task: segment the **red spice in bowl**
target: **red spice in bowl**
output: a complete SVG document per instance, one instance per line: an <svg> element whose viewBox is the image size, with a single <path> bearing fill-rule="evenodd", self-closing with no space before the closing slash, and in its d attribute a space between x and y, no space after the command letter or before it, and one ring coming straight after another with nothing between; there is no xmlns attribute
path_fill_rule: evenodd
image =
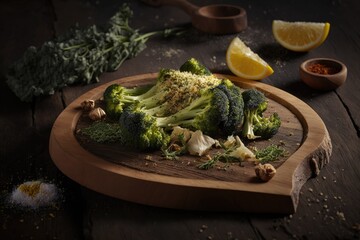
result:
<svg viewBox="0 0 360 240"><path fill-rule="evenodd" d="M310 59L302 63L300 67L300 76L303 82L314 89L327 91L335 89L340 86L345 82L347 75L347 69L345 65L339 61L333 59L323 58L316 58L314 59Z"/></svg>
<svg viewBox="0 0 360 240"><path fill-rule="evenodd" d="M324 64L318 63L312 63L307 66L307 70L314 73L321 74L334 74L338 72L338 70L332 67L328 66Z"/></svg>

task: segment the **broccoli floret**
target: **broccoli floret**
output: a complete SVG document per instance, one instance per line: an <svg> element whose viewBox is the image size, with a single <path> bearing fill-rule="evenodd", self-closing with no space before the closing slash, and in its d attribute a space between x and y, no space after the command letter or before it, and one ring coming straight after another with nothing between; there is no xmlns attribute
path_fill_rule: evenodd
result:
<svg viewBox="0 0 360 240"><path fill-rule="evenodd" d="M164 69L160 71L156 84L152 85L140 86L132 88L127 88L122 86L118 84L113 84L106 88L103 95L105 104L105 111L111 118L115 119L119 119L122 112L125 107L135 103L141 103L141 105L147 108L151 108L156 106L166 93L163 86L163 82L167 80L166 75L170 70Z"/></svg>
<svg viewBox="0 0 360 240"><path fill-rule="evenodd" d="M166 128L174 126L180 126L191 129L197 130L201 130L204 134L211 135L215 135L219 134L222 124L228 120L229 112L229 100L223 90L222 85L220 85L214 88L204 91L202 95L198 98L192 101L190 105L182 109L176 113L167 117L157 118L157 125Z"/></svg>
<svg viewBox="0 0 360 240"><path fill-rule="evenodd" d="M275 135L280 127L281 123L281 120L278 114L275 112L269 117L257 117L255 118L254 129L254 134L264 139L268 139Z"/></svg>
<svg viewBox="0 0 360 240"><path fill-rule="evenodd" d="M267 99L263 93L255 89L250 89L243 92L242 94L244 102L244 114L245 118L243 127L242 128L242 135L247 138L250 139L262 138L265 139L271 138L275 134L276 134L280 126L281 121L277 113L274 114L267 118L263 116L263 112L267 109Z"/></svg>
<svg viewBox="0 0 360 240"><path fill-rule="evenodd" d="M148 110L141 107L140 104L136 105L132 105L124 110L120 117L119 125L124 125L124 129L128 129L129 136L124 136L124 139L130 138L134 145L139 146L143 149L152 144L139 144L138 142L144 143L144 135L149 139L148 134L155 132L157 136L163 134L160 129L169 130L176 126L179 126L195 130L200 130L205 134L212 136L216 136L222 133L221 126L228 120L229 112L229 100L221 87L217 86L217 87L204 91L200 97L191 102L191 104L174 114L166 117L158 117L148 114ZM136 137L140 140L135 141ZM158 139L163 139L162 137L158 137ZM153 146L160 146L156 144Z"/></svg>
<svg viewBox="0 0 360 240"><path fill-rule="evenodd" d="M247 138L248 139L255 139L260 137L261 136L256 136L254 132L254 119L257 115L262 114L262 112L266 110L267 106L267 103L266 98L263 93L255 89L250 89L243 92L242 95L244 102L244 114L245 118L244 120L244 124L242 128L242 136Z"/></svg>
<svg viewBox="0 0 360 240"><path fill-rule="evenodd" d="M212 75L212 74L208 68L207 68L197 60L195 58L191 58L185 62L180 68L180 71L183 72L189 72L198 75Z"/></svg>
<svg viewBox="0 0 360 240"><path fill-rule="evenodd" d="M124 96L134 96L144 94L144 93L149 91L149 86L143 86L132 88L126 88L118 84L113 84L106 88L103 95L105 104L105 110L107 114L108 115L112 118L114 119L118 119L119 118L121 113L126 106L135 102L131 99Z"/></svg>
<svg viewBox="0 0 360 240"><path fill-rule="evenodd" d="M138 102L143 108L152 112L158 116L167 116L189 105L191 101L199 96L200 89L208 89L220 84L222 81L214 76L200 76L187 72L182 72L170 69L162 69L160 72L155 85L142 87L128 88L123 87L117 84L112 85L107 88L104 93L104 98L106 107L106 111L109 116L113 118L118 119L125 106Z"/></svg>
<svg viewBox="0 0 360 240"><path fill-rule="evenodd" d="M225 123L224 121L223 129L225 136L229 136L239 131L240 130L244 120L244 101L243 101L241 89L235 85L230 81L231 80L226 79L224 80L223 81L223 87L228 89L223 91L227 96L229 100L229 114L228 119Z"/></svg>
<svg viewBox="0 0 360 240"><path fill-rule="evenodd" d="M242 99L239 91L231 91L237 86L231 86L230 90L228 85L224 83L217 86L211 89L204 90L199 98L192 101L190 105L171 115L166 117L158 117L153 109L146 109L139 103L130 105L124 109L120 117L119 123L122 127L123 139L129 139L126 145L135 147L138 149L158 149L169 142L168 138L165 131L171 129L176 126L180 126L186 128L194 130L201 130L205 135L216 136L223 135L229 129L225 129L225 126L234 129L242 120L242 115L237 113L242 111L236 111L235 107L243 106L239 103L232 103L232 101ZM237 114L230 113L231 108ZM240 95L235 97L235 93ZM230 120L229 118L235 118Z"/></svg>
<svg viewBox="0 0 360 240"><path fill-rule="evenodd" d="M165 132L163 128L159 127L156 122L156 118L153 117L138 110L138 108L133 106L125 108L119 119L119 124L122 135L122 139L124 139L123 144L125 146L144 151L145 150L156 150L168 145L170 141L170 136Z"/></svg>

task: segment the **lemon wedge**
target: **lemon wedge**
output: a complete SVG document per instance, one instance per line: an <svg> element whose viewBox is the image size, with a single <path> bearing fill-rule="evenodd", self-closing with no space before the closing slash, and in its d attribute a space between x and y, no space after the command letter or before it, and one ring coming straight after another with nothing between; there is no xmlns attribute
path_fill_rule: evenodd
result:
<svg viewBox="0 0 360 240"><path fill-rule="evenodd" d="M234 75L247 79L254 80L260 80L265 78L269 76L274 72L272 68L261 58L248 47L247 47L243 41L236 37L231 42L227 50L226 55L226 62L228 67Z"/></svg>
<svg viewBox="0 0 360 240"><path fill-rule="evenodd" d="M327 37L329 33L330 27L330 23L301 22L290 22L278 20L274 20L272 26L273 35L277 41L284 47L288 49L293 51L304 52L309 51L319 46L324 42Z"/></svg>

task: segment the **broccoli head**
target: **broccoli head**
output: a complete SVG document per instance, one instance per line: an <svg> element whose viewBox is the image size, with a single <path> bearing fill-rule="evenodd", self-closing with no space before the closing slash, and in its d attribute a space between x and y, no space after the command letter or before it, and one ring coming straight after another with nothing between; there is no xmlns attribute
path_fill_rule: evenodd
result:
<svg viewBox="0 0 360 240"><path fill-rule="evenodd" d="M153 150L160 149L164 146L168 145L170 141L170 136L166 133L165 133L163 128L157 126L155 118L138 110L137 108L132 106L125 108L119 119L119 123L122 135L122 139L124 139L123 145L126 146L144 151L145 150Z"/></svg>
<svg viewBox="0 0 360 240"><path fill-rule="evenodd" d="M269 117L257 117L255 118L254 129L254 134L264 139L268 139L275 135L280 127L281 123L281 120L278 114L275 112Z"/></svg>
<svg viewBox="0 0 360 240"><path fill-rule="evenodd" d="M245 110L256 111L259 113L260 113L264 112L267 108L267 100L264 94L258 90L256 89L248 89L243 92L242 95L244 103L244 108Z"/></svg>
<svg viewBox="0 0 360 240"><path fill-rule="evenodd" d="M245 118L243 127L242 128L242 135L247 138L250 139L262 138L266 139L271 138L275 134L276 134L280 126L281 121L277 113L274 114L267 118L263 116L263 112L267 109L267 99L263 93L255 89L250 89L243 92L242 94L244 102L244 114Z"/></svg>
<svg viewBox="0 0 360 240"><path fill-rule="evenodd" d="M230 80L226 79L224 81L223 79L223 84L218 87L222 88L224 92L227 96L229 100L229 113L227 121L225 121L222 127L223 131L223 133L227 136L229 136L239 131L243 123L244 119L244 102L242 97L242 93L240 88L232 83Z"/></svg>
<svg viewBox="0 0 360 240"><path fill-rule="evenodd" d="M129 105L134 103L136 100L136 96L141 96L145 94L150 91L150 86L140 86L132 88L127 88L122 86L118 84L112 84L105 89L103 96L105 104L105 110L107 114L108 115L112 118L114 119L118 119L124 108Z"/></svg>
<svg viewBox="0 0 360 240"><path fill-rule="evenodd" d="M106 89L103 95L105 104L105 110L108 116L112 117L110 118L118 119L126 103L120 100L119 96L121 96L124 89L123 87L117 84L113 84L106 88Z"/></svg>
<svg viewBox="0 0 360 240"><path fill-rule="evenodd" d="M200 75L212 75L212 74L208 68L207 68L197 60L195 58L191 58L188 60L182 65L181 66L179 70L182 72L189 72L193 74Z"/></svg>

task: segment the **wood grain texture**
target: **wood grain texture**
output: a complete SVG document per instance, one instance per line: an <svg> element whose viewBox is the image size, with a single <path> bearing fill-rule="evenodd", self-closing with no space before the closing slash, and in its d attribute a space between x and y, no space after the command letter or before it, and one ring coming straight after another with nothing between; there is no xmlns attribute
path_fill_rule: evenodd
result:
<svg viewBox="0 0 360 240"><path fill-rule="evenodd" d="M276 103L284 107L279 107L279 115L283 117L285 132L301 130L296 134L299 147L294 141L289 145L297 147L291 149L290 156L278 166L276 175L270 182L262 183L254 180L253 168L232 168L239 177L221 175L217 172L211 174L185 167L177 171L172 171L173 165L167 165L157 161L157 166L162 165L164 170L147 170L143 167L136 167L128 162L143 161L145 154L114 150L109 153L98 154L104 149L88 151L83 148L75 136L76 128L82 113L79 109L80 103L87 99L99 99L106 87L115 82L120 83L126 86L145 84L155 81L156 73L129 77L105 84L86 93L74 101L60 114L53 127L50 139L50 153L53 160L60 170L77 182L94 190L114 197L139 203L170 208L205 210L215 210L255 212L290 213L295 212L298 201L298 195L301 187L308 178L317 173L329 160L331 152L331 144L327 130L319 116L307 105L295 97L281 90L259 82L242 80L233 76L223 75L217 76L228 78L238 85L243 88L256 88L264 92L271 102L270 107L276 107ZM261 205L262 200L269 202L271 207ZM286 133L282 133L282 138L286 138Z"/></svg>
<svg viewBox="0 0 360 240"><path fill-rule="evenodd" d="M344 0L297 1L207 0L191 0L193 4L202 5L221 3L242 5L248 12L249 27L244 31L235 35L210 36L191 30L189 34L178 38L165 40L160 37L149 40L145 50L135 58L126 61L118 71L101 75L99 84L66 87L57 97L37 99L33 104L20 103L6 85L6 70L12 62L20 57L27 46L40 44L58 35L77 22L82 26L94 23L101 24L111 17L124 1L114 0L89 1L39 0L27 1L0 1L0 33L1 104L0 123L1 128L0 153L0 199L4 200L16 185L27 180L43 179L55 183L61 189L63 196L56 209L42 209L30 212L8 206L3 200L0 205L0 239L129 239L133 240L206 239L359 239L360 209L360 164L359 111L360 71L358 65L360 61L359 47L360 39L359 17L360 1ZM234 212L189 211L152 207L120 200L93 191L64 176L54 165L48 153L49 128L53 125L54 115L60 112L59 96L66 106L82 94L103 83L128 76L158 71L160 67L177 67L190 57L197 58L214 72L230 74L225 63L225 53L228 43L237 35L254 51L272 66L274 74L262 81L290 93L308 104L321 118L327 127L333 146L331 161L317 176L308 180L300 190L298 207L295 214L249 214ZM297 54L280 47L272 37L271 22L275 19L302 21L328 21L331 25L330 34L322 46L308 53ZM317 57L331 57L342 61L348 66L349 72L347 82L335 91L319 92L311 89L301 82L298 73L298 67L303 61ZM190 25L190 18L180 10L172 7L152 8L138 1L129 1L135 16L131 24L144 32L175 26Z"/></svg>

